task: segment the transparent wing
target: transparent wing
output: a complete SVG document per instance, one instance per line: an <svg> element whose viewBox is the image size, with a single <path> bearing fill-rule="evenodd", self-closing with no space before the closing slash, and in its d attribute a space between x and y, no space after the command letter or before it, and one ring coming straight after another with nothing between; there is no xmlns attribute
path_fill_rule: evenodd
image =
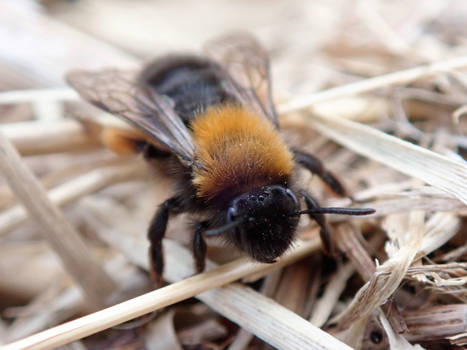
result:
<svg viewBox="0 0 467 350"><path fill-rule="evenodd" d="M207 43L205 50L209 57L220 63L229 75L226 80L230 82L230 91L244 104L253 107L256 111L264 116L278 126L277 117L273 102L271 89L269 59L267 52L265 50L254 37L246 33L236 33L219 38Z"/></svg>
<svg viewBox="0 0 467 350"><path fill-rule="evenodd" d="M113 70L105 70L97 72L77 71L70 72L66 77L67 82L86 100L94 105L127 121L170 149L182 160L191 166L194 155L194 147L190 133L180 118L172 108L170 99L160 95L150 88L139 86L135 83L137 76L132 72Z"/></svg>

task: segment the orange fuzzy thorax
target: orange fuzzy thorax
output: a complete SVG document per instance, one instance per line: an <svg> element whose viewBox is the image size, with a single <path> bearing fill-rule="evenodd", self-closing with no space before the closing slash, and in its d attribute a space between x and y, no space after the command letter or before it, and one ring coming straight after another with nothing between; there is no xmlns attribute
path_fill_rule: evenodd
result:
<svg viewBox="0 0 467 350"><path fill-rule="evenodd" d="M193 182L197 188L199 196L211 199L225 191L229 191L239 194L249 190L288 179L293 169L293 162L291 153L272 124L268 120L241 107L228 105L208 109L205 113L195 118L191 125L193 132L196 148L196 157L202 167L194 169Z"/></svg>

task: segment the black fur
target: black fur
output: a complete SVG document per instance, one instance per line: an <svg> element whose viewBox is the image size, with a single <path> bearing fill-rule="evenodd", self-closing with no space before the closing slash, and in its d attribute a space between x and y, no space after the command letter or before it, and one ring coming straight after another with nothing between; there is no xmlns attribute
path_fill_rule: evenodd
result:
<svg viewBox="0 0 467 350"><path fill-rule="evenodd" d="M205 263L207 247L206 243L202 234L209 225L207 221L197 223L193 239L193 253L195 261L196 270L198 273L203 271L205 267Z"/></svg>
<svg viewBox="0 0 467 350"><path fill-rule="evenodd" d="M166 95L172 100L174 104L173 108L185 123L188 127L191 120L211 106L227 103L237 103L236 99L224 88L225 84L223 84L224 74L221 67L216 63L210 60L200 57L192 55L169 55L156 60L150 65L144 69L140 76L140 84L147 85L153 88L161 95Z"/></svg>
<svg viewBox="0 0 467 350"><path fill-rule="evenodd" d="M172 156L172 153L170 153L166 151L161 150L153 145L145 142L142 142L145 144L141 147L142 153L144 158L149 161L153 159L161 159L168 158Z"/></svg>
<svg viewBox="0 0 467 350"><path fill-rule="evenodd" d="M320 234L321 240L323 244L323 248L324 252L328 254L332 254L332 245L330 235L327 229L326 224L325 216L322 214L308 214L312 220L314 220L320 227ZM310 194L303 190L298 192L304 197L305 203L308 209L316 208L320 208L320 205L318 203Z"/></svg>
<svg viewBox="0 0 467 350"><path fill-rule="evenodd" d="M239 196L232 202L230 207L227 212L227 223L237 220L242 220L241 224L227 232L227 238L231 240L236 246L245 252L255 260L266 263L272 263L288 249L293 241L299 217L291 215L299 209L299 203L295 195L291 190L279 185L271 185L262 187Z"/></svg>
<svg viewBox="0 0 467 350"><path fill-rule="evenodd" d="M153 276L156 281L160 281L161 279L164 263L162 248L162 241L165 234L170 213L177 214L181 212L180 201L180 197L172 197L164 202L163 202L151 221L148 231L148 238L150 242L149 256L151 264L150 268Z"/></svg>

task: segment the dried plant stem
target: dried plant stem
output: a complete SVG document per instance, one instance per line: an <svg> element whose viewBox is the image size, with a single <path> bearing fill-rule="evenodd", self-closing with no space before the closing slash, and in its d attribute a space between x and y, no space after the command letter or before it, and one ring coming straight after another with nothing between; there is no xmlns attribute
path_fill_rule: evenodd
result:
<svg viewBox="0 0 467 350"><path fill-rule="evenodd" d="M56 280L49 289L41 294L21 311L21 313L9 327L7 341L12 342L48 328L52 325L56 325L88 310L84 304L83 294L78 287L69 285L62 277L58 276ZM108 302L109 304L128 299L127 290L127 286L132 286L132 293L137 291L141 285L146 292L147 281L147 277L137 269L126 269L126 263L122 262L121 258L117 257L105 262L104 267L112 276L114 276L119 287ZM41 309L41 313L36 311Z"/></svg>
<svg viewBox="0 0 467 350"><path fill-rule="evenodd" d="M376 266L368 253L358 240L355 228L347 223L338 224L335 234L335 241L340 251L342 251L353 264L355 268L362 278L365 281L369 280L373 275L376 270Z"/></svg>
<svg viewBox="0 0 467 350"><path fill-rule="evenodd" d="M321 132L335 141L362 155L382 163L410 176L417 178L460 199L463 203L467 203L467 165L459 161L455 161L449 158L382 132L374 128L348 120L330 115L312 114L311 118L314 126Z"/></svg>
<svg viewBox="0 0 467 350"><path fill-rule="evenodd" d="M231 350L242 350L247 349L248 344L253 340L254 335L249 332L244 330L245 329L240 329L237 334L235 339L230 345L228 349Z"/></svg>
<svg viewBox="0 0 467 350"><path fill-rule="evenodd" d="M5 104L33 103L41 103L45 101L74 101L79 100L79 96L74 90L67 88L58 88L54 89L49 89L20 90L12 91L0 92L0 105Z"/></svg>
<svg viewBox="0 0 467 350"><path fill-rule="evenodd" d="M89 302L95 306L104 305L104 299L115 287L113 280L107 275L100 265L92 256L79 235L64 217L58 208L50 202L45 191L32 173L22 161L18 153L4 135L0 132L0 168L6 180L17 197L27 210L29 214L42 228L41 232L60 257L66 269L83 289L89 299Z"/></svg>
<svg viewBox="0 0 467 350"><path fill-rule="evenodd" d="M1 128L6 137L12 142L21 155L33 155L60 152L76 151L86 149L96 148L99 144L98 139L94 137L85 128L82 124L74 120L64 120L51 122L43 121L39 121L15 123L5 125Z"/></svg>
<svg viewBox="0 0 467 350"><path fill-rule="evenodd" d="M215 268L207 272L183 280L103 310L34 335L6 346L3 350L24 349L48 349L62 345L150 312L196 295L206 303L235 321L272 345L282 349L350 349L346 345L319 329L289 310L249 288L236 284L221 288L215 288L236 280L250 273L262 270L270 270L304 257L320 245L316 240L297 244L296 248L273 265L253 263L247 259L241 259ZM191 254L177 244L168 241L164 242L166 250L170 250L167 273L169 281L178 279L192 269L186 267L187 258L191 261Z"/></svg>
<svg viewBox="0 0 467 350"><path fill-rule="evenodd" d="M279 113L286 113L307 108L315 104L337 98L363 93L380 88L387 87L398 84L405 84L420 78L433 75L441 72L458 69L467 66L467 55L455 58L449 59L421 66L374 77L353 83L336 87L309 95L295 98L290 102L280 105L278 108Z"/></svg>
<svg viewBox="0 0 467 350"><path fill-rule="evenodd" d="M421 250L417 253L416 260L431 253L443 245L453 237L459 230L461 223L459 216L454 213L446 212L439 213L436 213L430 217L426 224L427 232L423 240Z"/></svg>
<svg viewBox="0 0 467 350"><path fill-rule="evenodd" d="M361 232L356 232L354 227L347 223L343 223L338 226L335 232L335 240L339 248L349 259L356 270L365 282L371 279L376 271L376 266L368 253L358 240L357 236ZM387 302L381 306L381 307L388 318L392 327L399 333L406 331L407 327L404 320L401 317L396 306L391 302ZM381 239L381 236L377 236L376 239Z"/></svg>
<svg viewBox="0 0 467 350"><path fill-rule="evenodd" d="M271 297L275 292L280 281L281 274L282 270L276 270L266 276L264 281L260 289L260 293L267 297ZM254 335L244 329L240 329L237 334L233 342L229 345L229 350L244 350L252 340L254 337Z"/></svg>
<svg viewBox="0 0 467 350"><path fill-rule="evenodd" d="M455 198L420 196L419 197L413 196L412 197L404 195L396 199L384 199L371 202L371 207L377 212L372 216L377 217L383 217L392 214L403 213L412 210L441 211L444 212L450 212L466 210L465 204L459 200ZM337 222L337 219L333 220Z"/></svg>
<svg viewBox="0 0 467 350"><path fill-rule="evenodd" d="M81 291L76 287L71 287L55 296L53 300L43 303L41 312L38 312L34 310L24 310L30 313L30 317L26 318L19 318L9 327L7 340L10 342L17 340L46 328L52 324L56 324L63 321L71 318L79 312L83 305L83 297ZM36 310L41 310L37 305L29 306L27 307L35 307Z"/></svg>
<svg viewBox="0 0 467 350"><path fill-rule="evenodd" d="M81 176L75 178L55 188L51 189L48 193L48 197L51 202L58 206L63 206L87 195L95 192L112 184L128 180L142 175L146 169L146 166L140 162L132 162L122 165L105 167L93 170ZM28 215L23 207L18 205L7 210L0 214L0 235L4 234L19 226L28 218Z"/></svg>
<svg viewBox="0 0 467 350"><path fill-rule="evenodd" d="M450 251L450 252L443 255L435 260L436 261L449 261L460 260L463 256L467 255L467 245L464 245Z"/></svg>
<svg viewBox="0 0 467 350"><path fill-rule="evenodd" d="M413 211L408 215L409 221L408 229L401 225L402 220L392 220L386 219L387 225L395 225L390 227L384 227L389 232L394 232L407 235L410 239L399 249L390 258L377 268L375 273L372 277L357 293L353 300L344 312L336 317L337 322L341 322L341 327L347 327L356 320L368 317L374 310L383 304L394 292L400 284L414 259L416 254L420 249L425 231L424 220L424 212ZM382 272L388 272L386 276L382 277Z"/></svg>
<svg viewBox="0 0 467 350"><path fill-rule="evenodd" d="M453 304L451 305L443 305L423 308L418 310L412 310L404 311L403 315L409 329L409 332L406 336L409 341L421 341L445 339L450 336L464 332L467 330L467 305L463 304Z"/></svg>
<svg viewBox="0 0 467 350"><path fill-rule="evenodd" d="M448 337L449 340L452 345L455 345L459 347L463 347L467 346L467 332L463 332L453 336Z"/></svg>
<svg viewBox="0 0 467 350"><path fill-rule="evenodd" d="M311 275L309 274L310 263L307 259L284 269L280 281L280 283L275 293L274 298L275 300L288 309L293 311L302 316L304 315L304 307Z"/></svg>
<svg viewBox="0 0 467 350"><path fill-rule="evenodd" d="M9 62L15 61L15 64L10 64L12 74L18 82L24 81L26 86L33 84L37 86L59 86L63 84L63 76L65 71L78 67L93 69L102 68L110 65L130 67L135 65L136 60L133 56L122 51L103 41L98 40L39 11L31 11L12 3L0 2L0 9L2 29L2 49L12 47L8 52ZM41 59L37 60L37 46L30 43L41 43ZM14 36L8 35L8 28L17 28ZM60 55L52 54L60 46ZM93 52L93 56L90 60L89 52ZM16 23L22 23L21 27L17 27Z"/></svg>
<svg viewBox="0 0 467 350"><path fill-rule="evenodd" d="M318 327L322 327L326 322L335 306L341 294L344 290L348 279L352 276L355 271L354 267L351 263L347 263L339 268L337 272L330 281L327 286L323 295L316 303L314 308L312 312L312 316L310 322L314 325Z"/></svg>
<svg viewBox="0 0 467 350"><path fill-rule="evenodd" d="M417 344L412 346L407 340L407 339L400 334L395 332L392 328L384 313L380 312L379 311L378 318L381 324L387 335L389 343L389 348L392 349L420 350L424 350L424 348Z"/></svg>
<svg viewBox="0 0 467 350"><path fill-rule="evenodd" d="M6 331L7 328L3 320L0 320L0 345L1 345L5 343L6 335L7 334Z"/></svg>

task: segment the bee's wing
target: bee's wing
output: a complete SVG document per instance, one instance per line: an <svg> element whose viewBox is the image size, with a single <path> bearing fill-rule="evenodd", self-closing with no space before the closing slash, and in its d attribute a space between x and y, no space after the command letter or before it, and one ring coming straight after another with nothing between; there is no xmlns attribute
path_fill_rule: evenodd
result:
<svg viewBox="0 0 467 350"><path fill-rule="evenodd" d="M253 107L256 111L264 116L278 126L277 117L272 97L270 77L269 57L266 51L253 36L246 33L236 33L219 38L209 42L205 47L205 51L211 58L220 63L229 75L227 79L231 84L230 89L243 104Z"/></svg>
<svg viewBox="0 0 467 350"><path fill-rule="evenodd" d="M147 134L156 141L162 143L174 152L185 163L191 165L194 157L194 145L190 134L183 122L171 106L171 101L167 98L158 94L152 89L135 84L136 75L132 72L113 70L104 70L99 72L79 71L74 71L67 74L66 80L85 100L106 111L124 119Z"/></svg>

